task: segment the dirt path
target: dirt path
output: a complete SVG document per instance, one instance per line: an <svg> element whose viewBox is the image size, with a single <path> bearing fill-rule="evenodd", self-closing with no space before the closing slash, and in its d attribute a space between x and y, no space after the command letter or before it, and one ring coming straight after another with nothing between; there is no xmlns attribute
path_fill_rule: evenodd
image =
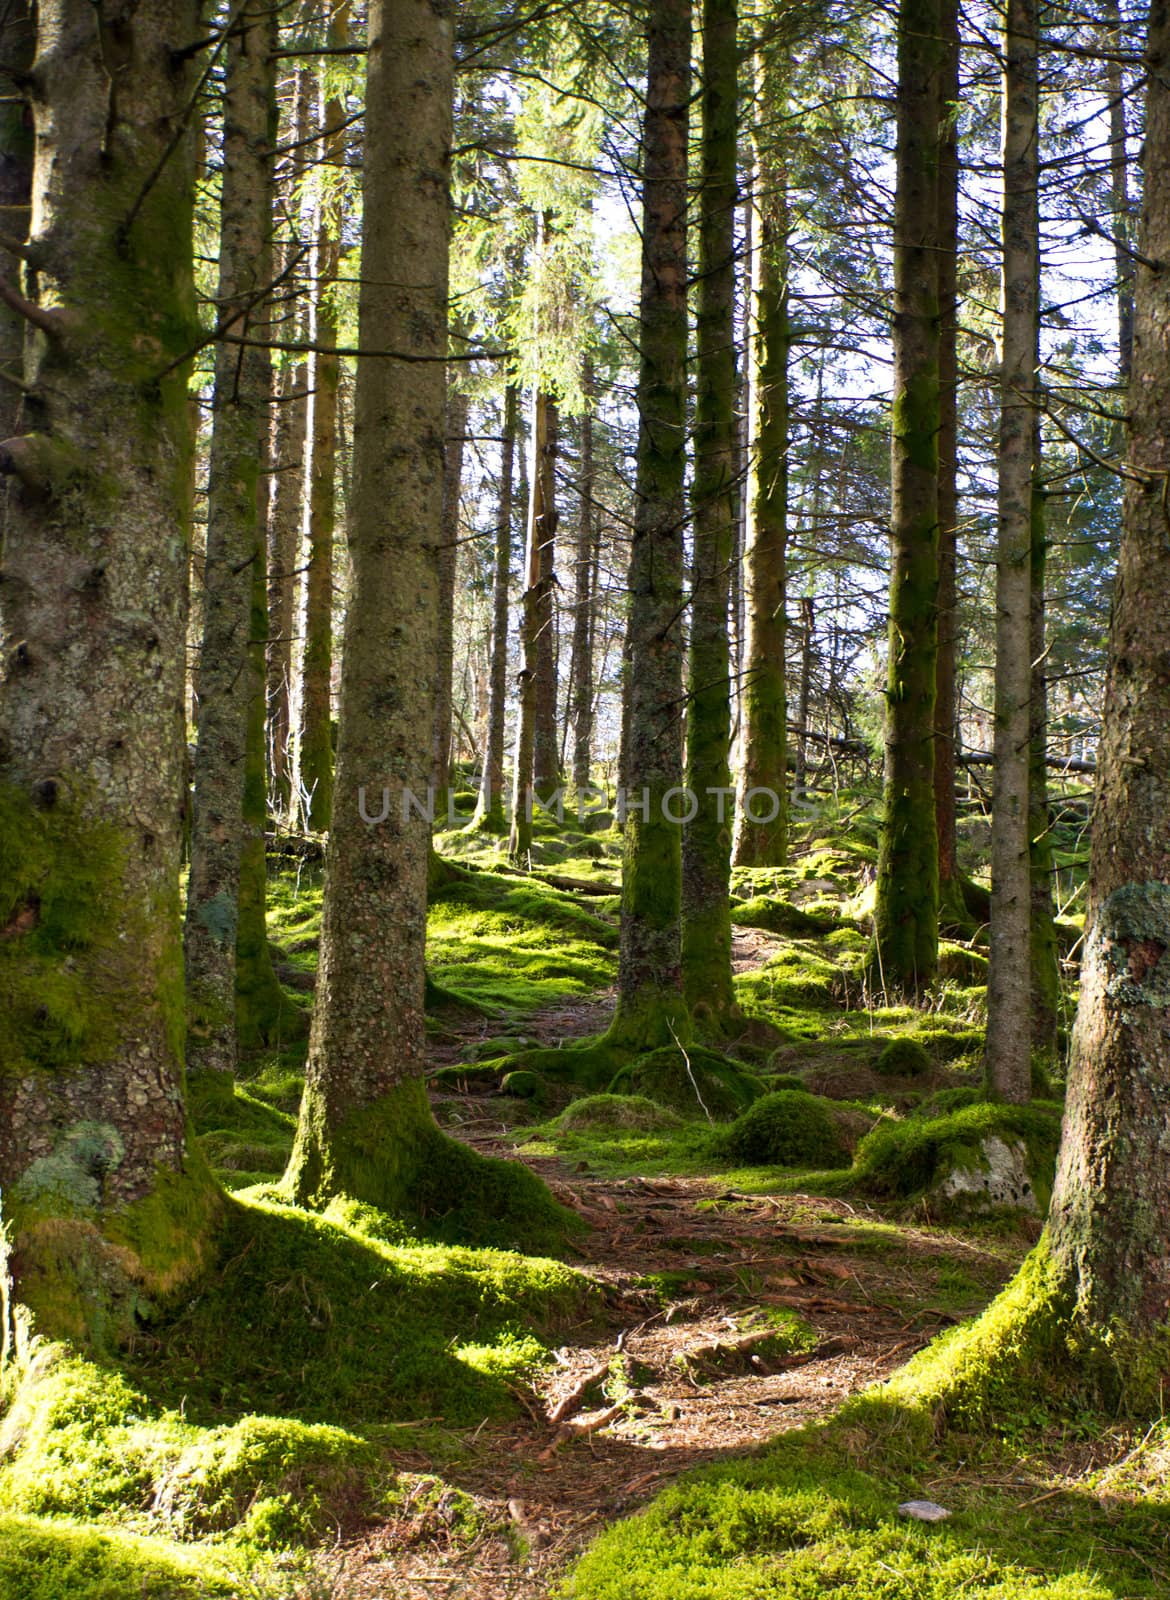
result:
<svg viewBox="0 0 1170 1600"><path fill-rule="evenodd" d="M747 1197L699 1179L608 1180L546 1158L529 1162L592 1225L576 1264L606 1284L607 1318L567 1336L554 1368L533 1393L519 1395L524 1413L509 1425L487 1425L452 1438L440 1461L409 1452L395 1458L396 1469L425 1476L400 1515L336 1554L334 1593L363 1600L538 1600L601 1527L645 1502L673 1477L696 1465L749 1449L836 1408L848 1395L890 1372L955 1316L938 1302L940 1269L954 1271L957 1260L985 1299L1005 1277L1010 1263L990 1249L938 1231L880 1228L878 1213L815 1196ZM447 1097L463 1138L486 1153L513 1153L490 1099ZM541 1041L598 1031L608 1013L606 1001L551 1008L531 1019L525 1035ZM811 1350L777 1355L771 1316L795 1311L812 1329ZM470 1533L455 1496L441 1491L428 1474L473 1498L478 1513ZM453 1059L455 1041L449 1035L436 1050L437 1059Z"/></svg>

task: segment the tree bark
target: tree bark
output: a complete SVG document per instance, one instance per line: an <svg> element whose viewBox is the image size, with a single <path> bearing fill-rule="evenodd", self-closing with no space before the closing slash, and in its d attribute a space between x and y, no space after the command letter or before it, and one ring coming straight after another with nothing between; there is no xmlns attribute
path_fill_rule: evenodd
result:
<svg viewBox="0 0 1170 1600"><path fill-rule="evenodd" d="M992 816L992 874L987 1031L984 1067L989 1089L997 1098L1020 1103L1031 1093L1031 880L1029 862L1029 756L1032 678L1031 572L1039 327L1038 106L1037 0L1009 0L1006 16L1003 95L1002 315L1003 321L999 439L996 613L995 723Z"/></svg>
<svg viewBox="0 0 1170 1600"><path fill-rule="evenodd" d="M938 174L942 52L939 0L901 0L898 23L897 176L894 223L894 286L890 620L883 807L874 920L873 975L884 990L915 997L931 984L936 973L938 936L938 854L934 807L934 722L938 581L938 435L939 423Z"/></svg>
<svg viewBox="0 0 1170 1600"><path fill-rule="evenodd" d="M690 0L653 0L648 16L647 98L643 136L642 268L639 329L638 436L626 654L628 704L625 739L626 782L630 800L625 816L618 1005L610 1037L637 1047L665 1045L687 1025L681 989L680 919L681 863L679 828L662 814L663 797L681 785L682 623L683 531L685 521L687 293L687 156L692 22Z"/></svg>
<svg viewBox="0 0 1170 1600"><path fill-rule="evenodd" d="M205 622L200 663L200 695L185 933L189 1072L235 1073L237 1051L235 1004L240 881L248 728L253 692L250 652L256 567L265 564L266 530L260 526L260 493L267 447L271 374L270 355L259 343L240 347L225 343L217 351L208 496L208 527L204 589ZM220 315L237 315L240 334L267 338L272 206L270 149L275 135L274 59L276 17L269 5L248 4L227 44L218 298Z"/></svg>
<svg viewBox="0 0 1170 1600"><path fill-rule="evenodd" d="M748 330L748 431L744 579L746 634L741 683L742 720L740 769L737 782L734 861L741 866L782 866L787 845L787 710L786 677L789 402L788 369L791 334L789 319L787 170L777 136L768 130L770 118L781 115L784 104L783 70L774 46L758 45L755 67L757 122L753 130L755 180L753 197L754 239ZM772 821L752 824L745 813L753 789L776 798L779 808ZM756 799L756 816L771 808Z"/></svg>
<svg viewBox="0 0 1170 1600"><path fill-rule="evenodd" d="M292 731L293 642L297 616L297 574L302 516L309 396L309 366L302 358L283 367L272 434L272 485L268 508L268 640L266 670L268 763L276 807L285 818L291 812L293 769ZM302 67L292 78L293 112L288 124L295 142L309 138L312 76ZM299 302L291 320L299 339L311 334ZM284 181L290 195L298 170L295 159ZM286 255L297 247L297 240L289 240L284 247Z"/></svg>
<svg viewBox="0 0 1170 1600"><path fill-rule="evenodd" d="M538 799L546 799L556 784L555 663L552 650L553 602L551 575L557 513L555 507L556 407L548 393L538 389L533 393L531 461L521 633L522 659L512 795L512 812L509 854L513 859L526 859L531 848L533 813ZM552 705L551 754L549 744L548 710Z"/></svg>
<svg viewBox="0 0 1170 1600"><path fill-rule="evenodd" d="M33 60L35 48L35 25L28 0L15 0L4 16L2 25L0 75L4 95L0 103L0 206L4 219L4 231L17 240L25 241L29 228L34 156L33 112L21 84ZM0 369L10 373L20 373L23 361L26 321L16 310L0 304ZM21 394L16 383L0 383L0 439L12 437L19 429ZM0 519L5 508L0 496Z"/></svg>
<svg viewBox="0 0 1170 1600"><path fill-rule="evenodd" d="M696 813L684 824L682 847L682 960L685 997L693 1017L698 1009L719 1027L736 1012L731 962L730 871L733 820L727 806L732 797L730 765L731 675L729 628L729 572L734 558L736 506L735 218L737 198L738 68L736 0L703 0L702 35L700 236L698 274L696 430L693 493L693 574L687 708L686 808Z"/></svg>
<svg viewBox="0 0 1170 1600"><path fill-rule="evenodd" d="M198 18L188 0L161 0L123 15L117 37L116 93L111 90L109 41L89 0L41 0L32 100L35 122L30 290L43 328L24 350L24 432L0 444L0 467L11 480L0 601L6 648L0 690L0 826L5 848L0 890L0 1182L18 1297L33 1308L39 1333L110 1344L132 1329L141 1299L180 1288L202 1269L219 1200L202 1163L186 1151L182 1088L184 1008L178 891L190 448L187 355L198 336L192 270L193 138L183 130L194 74L170 55L174 41L197 38Z"/></svg>
<svg viewBox="0 0 1170 1600"><path fill-rule="evenodd" d="M1033 412L1033 448L1034 470L1030 540L1030 660L1028 820L1030 893L1031 1043L1046 1068L1055 1065L1059 1054L1059 1020L1061 989L1059 948L1054 921L1053 878L1055 872L1047 778L1048 757L1047 746L1048 697L1046 635L1046 580L1047 550L1045 496L1042 484L1041 411Z"/></svg>
<svg viewBox="0 0 1170 1600"><path fill-rule="evenodd" d="M1132 1409L1161 1410L1167 1365L1166 1328L1170 1310L1170 1190L1164 1181L1166 1130L1170 1113L1170 678L1170 546L1167 542L1164 493L1170 449L1170 283L1165 272L1140 263L1136 268L1131 438L1118 575L1114 603L1092 847L1081 993L1073 1041L1065 1124L1049 1223L1050 1253L1058 1280L1066 1291L1084 1362L1097 1365L1101 1386ZM1170 160L1170 6L1155 0L1149 20L1146 158L1150 175L1166 172ZM1170 193L1165 184L1149 182L1144 197L1141 251L1148 262L1170 260Z"/></svg>
<svg viewBox="0 0 1170 1600"><path fill-rule="evenodd" d="M596 598L593 588L597 519L594 503L595 483L593 443L593 407L595 391L592 362L586 357L582 382L586 406L580 425L579 511L575 557L573 612L574 619L570 676L574 746L572 767L574 787L579 794L589 787L592 766L594 613Z"/></svg>
<svg viewBox="0 0 1170 1600"><path fill-rule="evenodd" d="M448 224L453 72L451 12L429 0L372 0L368 26L363 271L359 300L359 335L362 348L400 350L421 357L418 361L359 360L357 373L353 502L349 533L353 580L345 626L340 705L341 736L326 864L320 967L300 1121L285 1184L299 1204L320 1204L340 1191L395 1212L408 1194L432 1126L425 1096L424 960L429 824L422 809L431 775L437 651L447 336Z"/></svg>
<svg viewBox="0 0 1170 1600"><path fill-rule="evenodd" d="M1109 30L1106 46L1112 54L1105 64L1106 80L1109 102L1110 152L1109 173L1116 280L1119 361L1118 378L1123 392L1129 389L1133 361L1134 303L1133 211L1129 195L1127 127L1124 74L1119 56L1127 46L1117 0L1102 0L1103 17Z"/></svg>
<svg viewBox="0 0 1170 1600"><path fill-rule="evenodd" d="M509 383L505 389L497 512L493 588L493 613L489 681L489 709L483 782L475 816L475 825L499 835L507 831L504 809L507 668L511 571L514 458L518 418L519 395L515 386Z"/></svg>
<svg viewBox="0 0 1170 1600"><path fill-rule="evenodd" d="M336 515L337 433L340 358L336 352L338 330L334 295L340 260L342 205L338 187L346 153L345 104L335 92L324 103L322 150L329 186L323 194L318 211L313 312L312 394L310 404L310 442L300 712L297 746L297 785L306 829L323 833L331 824L334 752L332 707L334 572ZM349 4L344 0L330 16L328 44L342 48L349 39Z"/></svg>
<svg viewBox="0 0 1170 1600"><path fill-rule="evenodd" d="M447 397L443 479L439 587L439 632L437 662L437 683L433 737L434 754L432 780L436 795L436 820L442 823L446 816L451 778L454 648L454 610L459 548L460 502L465 438L468 419L467 397L450 384Z"/></svg>

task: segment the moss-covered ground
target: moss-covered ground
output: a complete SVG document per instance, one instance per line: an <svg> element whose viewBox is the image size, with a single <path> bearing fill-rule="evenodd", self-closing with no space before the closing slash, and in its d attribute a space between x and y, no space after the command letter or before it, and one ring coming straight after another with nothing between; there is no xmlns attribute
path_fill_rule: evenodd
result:
<svg viewBox="0 0 1170 1600"><path fill-rule="evenodd" d="M433 1108L441 1128L481 1154L523 1160L577 1217L552 1258L443 1240L441 1216L406 1221L343 1201L315 1216L280 1203L278 1183L292 1145L303 1072L304 1038L250 1056L233 1091L196 1085L189 1104L197 1137L230 1200L214 1272L180 1304L158 1307L114 1365L32 1341L7 1371L0 1427L0 1597L415 1595L581 1596L597 1600L755 1600L855 1594L887 1600L938 1600L954 1595L1110 1600L1170 1593L1170 1443L1163 1429L1136 1436L1047 1381L968 1405L969 1319L992 1299L1038 1235L1059 1129L1061 1083L1037 1075L1044 1097L1023 1110L987 1104L980 1081L986 952L977 916L943 947L938 986L920 1008L883 1006L864 981L876 840L873 806L859 796L796 826L790 866L734 873L738 1025L715 1041L694 1038L642 1057L600 1050L615 982L620 841L605 817L558 828L539 818L527 871L509 867L493 837L470 831L457 793L457 824L436 839L449 869L435 887L428 931ZM291 857L273 865L269 931L280 981L310 1004L320 926L321 868ZM978 908L986 842L978 816L963 823L962 864ZM1028 1203L1003 1206L990 1182L1005 1160L1027 1176ZM899 1514L906 1500L934 1500L951 1514L932 1525ZM1065 897L1082 861L1064 840ZM1066 954L1078 938L1074 901L1061 932Z"/></svg>

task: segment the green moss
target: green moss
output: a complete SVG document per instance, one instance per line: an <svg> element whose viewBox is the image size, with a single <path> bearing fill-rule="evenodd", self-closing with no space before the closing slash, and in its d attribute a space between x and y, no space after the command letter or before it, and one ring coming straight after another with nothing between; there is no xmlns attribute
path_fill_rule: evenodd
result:
<svg viewBox="0 0 1170 1600"><path fill-rule="evenodd" d="M804 1091L784 1089L767 1094L743 1113L721 1137L719 1147L722 1152L750 1164L811 1168L830 1168L848 1165L849 1159L830 1111L825 1102Z"/></svg>
<svg viewBox="0 0 1170 1600"><path fill-rule="evenodd" d="M875 1071L884 1076L899 1077L918 1077L928 1074L931 1068L930 1058L920 1042L910 1037L901 1037L892 1040L883 1048L875 1063Z"/></svg>
<svg viewBox="0 0 1170 1600"><path fill-rule="evenodd" d="M644 1096L607 1093L590 1096L573 1102L557 1117L557 1126L563 1131L627 1130L646 1131L674 1128L682 1126L682 1119L666 1106Z"/></svg>
<svg viewBox="0 0 1170 1600"><path fill-rule="evenodd" d="M776 898L760 896L732 905L732 920L735 925L761 928L769 931L799 936L822 934L829 932L833 924L830 916L813 914L790 902Z"/></svg>
<svg viewBox="0 0 1170 1600"><path fill-rule="evenodd" d="M720 1119L732 1117L751 1103L762 1091L761 1081L733 1060L701 1047L682 1048L672 1045L635 1057L616 1073L610 1086L610 1093L640 1096L687 1116Z"/></svg>
<svg viewBox="0 0 1170 1600"><path fill-rule="evenodd" d="M594 1302L589 1282L555 1261L410 1242L400 1219L338 1201L323 1218L265 1201L229 1200L218 1265L199 1291L154 1327L155 1345L138 1351L131 1369L136 1383L164 1403L185 1405L186 1415L208 1421L258 1410L314 1422L348 1425L440 1415L457 1423L511 1410L513 1384L543 1357L542 1337L589 1314Z"/></svg>
<svg viewBox="0 0 1170 1600"><path fill-rule="evenodd" d="M1028 1152L1030 1170L1041 1210L1046 1206L1053 1173L1061 1121L1059 1107L1034 1103L1030 1106L975 1104L943 1116L883 1122L859 1144L851 1182L864 1193L891 1198L909 1199L928 1191L943 1175L955 1169L982 1165L981 1146L988 1137L1023 1142Z"/></svg>
<svg viewBox="0 0 1170 1600"><path fill-rule="evenodd" d="M988 959L979 953L954 942L944 942L939 945L938 968L938 978L948 980L967 986L987 984Z"/></svg>
<svg viewBox="0 0 1170 1600"><path fill-rule="evenodd" d="M276 1586L266 1589L255 1572L255 1562L229 1550L177 1546L169 1541L79 1525L67 1521L0 1515L0 1594L27 1600L127 1600L131 1596L149 1596L151 1600L234 1600L242 1593L277 1594Z"/></svg>
<svg viewBox="0 0 1170 1600"><path fill-rule="evenodd" d="M414 1078L396 1086L373 1104L360 1107L339 1127L327 1126L323 1102L307 1093L284 1193L312 1206L323 1207L335 1196L348 1196L376 1206L431 1237L466 1243L487 1243L534 1251L563 1249L566 1237L582 1226L575 1214L555 1202L541 1179L520 1163L485 1157L441 1132L431 1117L424 1083Z"/></svg>

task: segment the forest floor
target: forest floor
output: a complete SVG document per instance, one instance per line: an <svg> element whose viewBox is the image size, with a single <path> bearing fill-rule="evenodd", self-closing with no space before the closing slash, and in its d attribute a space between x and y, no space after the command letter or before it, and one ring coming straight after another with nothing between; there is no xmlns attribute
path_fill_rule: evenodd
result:
<svg viewBox="0 0 1170 1600"><path fill-rule="evenodd" d="M829 1415L849 1396L885 1377L942 1329L992 1298L1027 1246L1021 1233L980 1238L956 1231L889 1222L871 1206L813 1194L750 1195L702 1177L606 1177L558 1157L524 1155L525 1160L590 1226L572 1255L577 1267L608 1286L606 1327L592 1322L558 1348L555 1369L520 1399L522 1416L468 1430L438 1462L415 1450L390 1456L398 1471L419 1475L419 1500L333 1555L327 1564L340 1596L394 1600L538 1600L603 1526L638 1508L673 1478L693 1467L752 1450L787 1430ZM447 1093L434 1098L438 1120L483 1154L515 1156L515 1119L506 1100ZM526 1020L524 1035L539 1044L596 1034L613 1008L607 996L543 1008ZM473 1500L475 1513L445 1528L442 1499L426 1493L429 1470ZM781 942L752 929L736 935L736 970L753 971ZM435 1066L455 1061L483 1028L479 1018L446 1032L434 1055Z"/></svg>

